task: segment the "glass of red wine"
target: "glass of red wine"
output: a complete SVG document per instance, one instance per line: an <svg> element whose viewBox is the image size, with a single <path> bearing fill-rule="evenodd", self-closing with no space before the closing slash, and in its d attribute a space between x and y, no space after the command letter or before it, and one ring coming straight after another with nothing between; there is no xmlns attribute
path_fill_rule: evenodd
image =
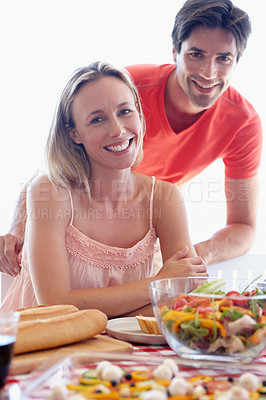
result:
<svg viewBox="0 0 266 400"><path fill-rule="evenodd" d="M0 310L0 393L4 386L8 375L10 364L12 359L14 343L15 343L17 335L18 324L19 318L19 312L15 311L8 311Z"/></svg>

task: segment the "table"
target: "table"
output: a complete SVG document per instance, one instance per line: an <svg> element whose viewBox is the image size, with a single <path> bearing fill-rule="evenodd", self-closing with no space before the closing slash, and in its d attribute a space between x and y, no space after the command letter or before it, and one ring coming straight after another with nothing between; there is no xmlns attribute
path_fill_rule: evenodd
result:
<svg viewBox="0 0 266 400"><path fill-rule="evenodd" d="M266 279L266 254L248 254L226 261L207 266L209 275L213 277L216 276L227 279L235 278L252 280L262 275L261 279L263 280Z"/></svg>
<svg viewBox="0 0 266 400"><path fill-rule="evenodd" d="M152 357L175 357L177 360L180 359L172 349L167 345L143 345L133 344L133 355L145 356ZM266 377L266 350L262 355L255 360L254 364L257 369L258 367L258 369L257 373L262 376ZM251 369L251 365L247 365L247 369Z"/></svg>
<svg viewBox="0 0 266 400"><path fill-rule="evenodd" d="M248 364L245 369L240 370L238 364L232 368L232 363L227 363L226 368L220 369L212 368L207 364L201 364L198 368L193 368L194 361L189 361L188 365L184 364L180 358L166 345L156 345L152 346L148 345L133 344L133 350L132 354L120 354L118 355L122 368L125 364L127 367L135 365L146 365L157 358L160 364L162 358L174 358L178 365L179 366L180 376L184 377L203 376L205 375L213 378L217 377L227 379L229 376L237 379L243 372L253 372L259 377L261 381L266 379L266 353L255 361L256 371L252 365ZM5 397L5 400L22 400L19 396L19 385L13 382L13 389L16 397ZM62 372L66 367L65 363L65 367L59 368L53 372L53 376L57 383L57 381L61 382ZM21 380L22 386L28 389L28 384L32 382L27 380L26 376ZM37 395L36 399L43 400L48 397L44 396L45 390L41 389L42 397ZM75 374L80 374L80 367L76 366ZM141 357L141 362L135 358L137 357ZM34 377L38 378L39 375L35 373ZM69 370L69 365L67 362L67 370ZM29 400L33 400L31 396ZM109 355L107 354L107 360ZM36 393L34 387L34 393Z"/></svg>
<svg viewBox="0 0 266 400"><path fill-rule="evenodd" d="M210 276L224 277L226 279L232 278L247 279L251 280L254 279L260 275L262 275L262 279L266 279L266 255L259 255L249 254L230 260L208 266L208 271ZM133 349L132 356L142 356L151 358L160 357L174 357L178 358L175 352L166 345L147 345L133 344ZM254 364L256 367L256 373L266 379L266 351L262 356L257 359ZM220 374L220 370L208 370L208 374ZM204 374L203 369L201 368L198 372ZM251 366L247 366L248 369ZM188 371L189 367L187 367Z"/></svg>

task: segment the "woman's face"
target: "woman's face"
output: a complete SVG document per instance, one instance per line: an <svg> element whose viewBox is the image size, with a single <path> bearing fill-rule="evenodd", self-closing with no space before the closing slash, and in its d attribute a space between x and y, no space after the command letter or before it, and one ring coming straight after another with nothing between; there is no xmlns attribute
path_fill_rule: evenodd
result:
<svg viewBox="0 0 266 400"><path fill-rule="evenodd" d="M96 81L86 83L80 90L73 101L72 108L72 115L75 126L69 133L76 144L83 144L88 155L92 173L97 166L106 168L123 169L131 167L133 165L139 150L141 131L141 123L133 94L128 86L118 78L112 77L104 77Z"/></svg>

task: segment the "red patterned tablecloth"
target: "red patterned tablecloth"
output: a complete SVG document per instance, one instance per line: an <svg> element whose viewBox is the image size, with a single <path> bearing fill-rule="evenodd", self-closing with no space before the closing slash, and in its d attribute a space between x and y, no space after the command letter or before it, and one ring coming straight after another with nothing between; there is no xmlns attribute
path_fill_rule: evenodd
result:
<svg viewBox="0 0 266 400"><path fill-rule="evenodd" d="M177 355L171 348L166 345L134 345L133 343L133 354L144 356L148 354L150 355L148 356L167 356L165 357L177 356ZM266 366L266 350L261 356L256 359L255 364L265 364Z"/></svg>
<svg viewBox="0 0 266 400"><path fill-rule="evenodd" d="M255 360L252 364L248 364L244 365L239 364L239 372L237 372L236 368L231 365L230 363L226 364L226 368L224 368L224 373L222 373L223 369L215 369L211 368L211 372L209 366L202 366L196 369L197 373L206 374L207 370L209 375L217 375L217 376L230 374L231 375L237 376L244 372L246 366L246 370L256 373L256 375L260 376L264 379L266 379L266 350L262 355ZM133 354L139 356L152 358L155 357L178 357L176 353L172 349L166 345L133 345ZM193 360L190 365L181 367L187 371L190 371L196 368L192 368Z"/></svg>
<svg viewBox="0 0 266 400"><path fill-rule="evenodd" d="M241 365L233 367L231 363L227 363L225 368L213 368L211 364L206 364L205 362L201 362L199 366L195 366L195 360L188 361L186 365L168 345L145 345L133 344L133 348L132 355L129 352L128 359L133 364L138 362L132 356L138 356L145 359L145 362L149 363L152 359L160 357L169 357L167 358L175 357L175 360L179 366L180 371L184 377L202 376L204 375L222 378L228 378L228 376L236 378L246 371L254 372L261 380L266 380L266 350L263 355L256 359L254 363L245 365L245 370L241 369ZM17 381L21 387L27 387L28 383L26 374L25 376L9 377L11 378L7 383L5 388L6 394L10 385L17 386L13 381ZM39 375L37 372L36 376L32 375L32 379L36 379ZM38 397L36 398L43 400L43 397ZM4 398L7 400L8 397Z"/></svg>

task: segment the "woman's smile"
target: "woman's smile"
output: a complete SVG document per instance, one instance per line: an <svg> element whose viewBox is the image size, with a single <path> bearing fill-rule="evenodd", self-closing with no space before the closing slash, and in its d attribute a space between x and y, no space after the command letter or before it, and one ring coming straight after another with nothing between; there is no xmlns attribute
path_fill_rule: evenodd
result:
<svg viewBox="0 0 266 400"><path fill-rule="evenodd" d="M115 145L115 144L103 147L108 151L118 153L123 151L127 149L130 145L132 141L133 137L132 139L128 139L123 142L123 143Z"/></svg>

